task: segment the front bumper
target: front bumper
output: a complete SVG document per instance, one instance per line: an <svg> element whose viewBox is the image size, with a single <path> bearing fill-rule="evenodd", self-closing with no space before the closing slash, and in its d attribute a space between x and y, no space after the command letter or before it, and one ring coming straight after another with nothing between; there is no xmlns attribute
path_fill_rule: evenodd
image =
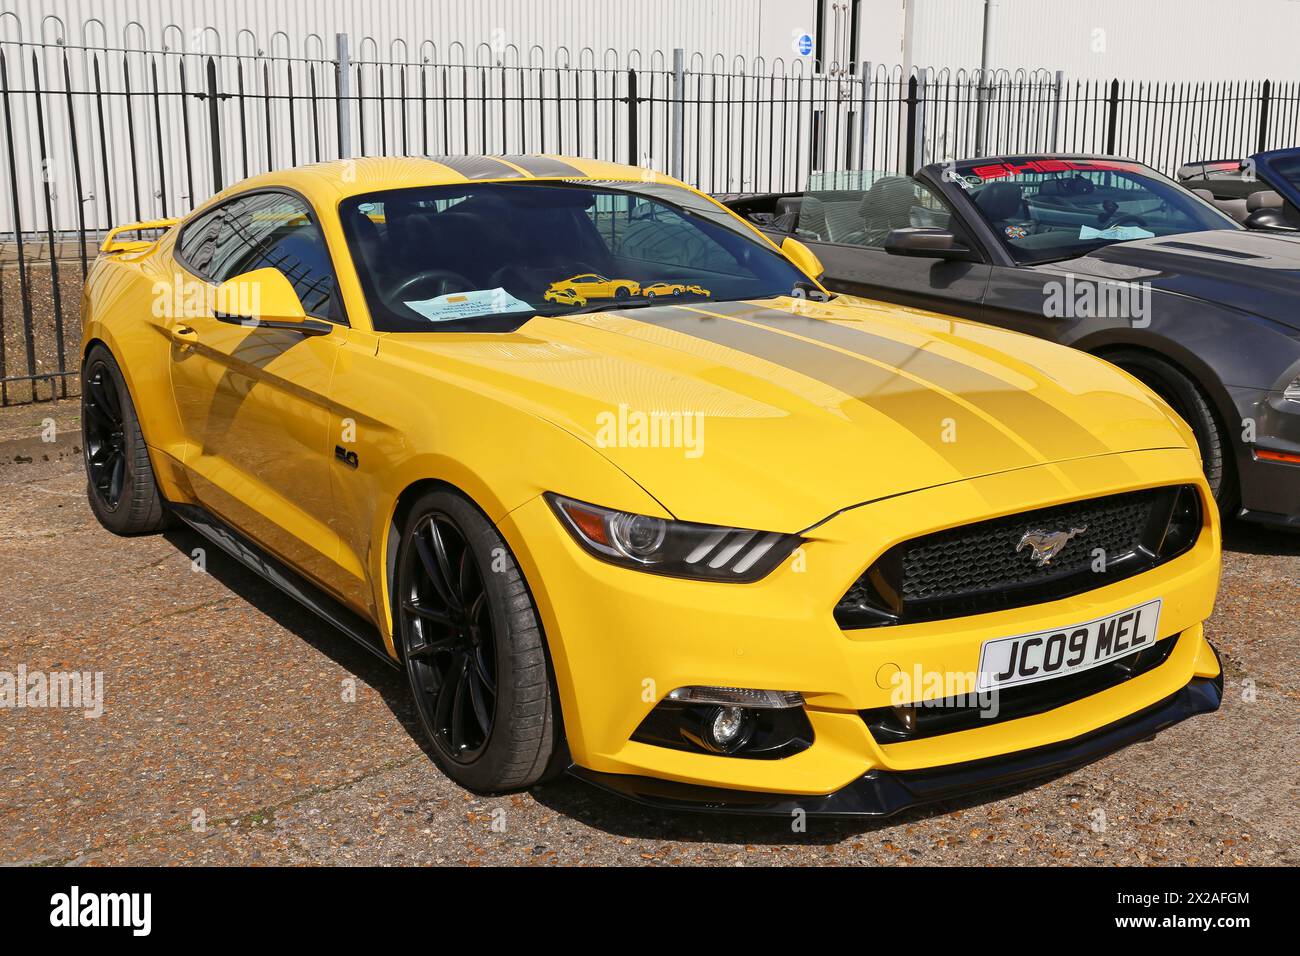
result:
<svg viewBox="0 0 1300 956"><path fill-rule="evenodd" d="M1048 465L944 485L849 510L808 531L803 549L760 583L737 585L665 578L598 562L579 548L540 497L520 507L499 523L534 593L548 640L570 751L577 766L595 774L652 778L684 785L821 800L863 780L910 780L896 776L1022 754L1094 733L1165 701L1199 678L1214 679L1220 670L1200 626L1212 611L1219 571L1219 528L1195 456L1184 450L1155 450ZM933 531L1082 498L1172 484L1194 484L1202 490L1206 526L1192 551L1147 572L1071 598L968 617L862 630L840 630L831 614L835 604L866 567L893 544ZM968 675L972 689L983 641L1091 620L1157 598L1163 601L1158 638L1177 642L1163 664L1109 689L1031 716L901 743L877 743L859 711L891 705L896 673ZM814 736L811 747L782 759L762 760L677 750L631 739L646 715L674 689L697 684L800 691ZM918 701L950 696L942 685L911 698Z"/></svg>
<svg viewBox="0 0 1300 956"><path fill-rule="evenodd" d="M1239 445L1237 456L1241 503L1240 519L1285 530L1300 531L1300 464L1260 458L1258 452L1263 450L1300 456L1300 403L1284 398L1282 392L1230 387L1230 393L1244 421L1253 421L1255 428L1254 443Z"/></svg>
<svg viewBox="0 0 1300 956"><path fill-rule="evenodd" d="M575 766L572 775L635 802L664 809L789 816L796 812L825 817L876 817L892 815L906 809L985 790L1014 785L1049 777L1097 760L1131 744L1141 741L1189 717L1218 710L1222 698L1223 674L1213 678L1195 678L1180 691L1130 717L1074 739L1008 755L924 770L896 772L872 770L840 790L823 796L796 796L691 785L640 776L598 773Z"/></svg>

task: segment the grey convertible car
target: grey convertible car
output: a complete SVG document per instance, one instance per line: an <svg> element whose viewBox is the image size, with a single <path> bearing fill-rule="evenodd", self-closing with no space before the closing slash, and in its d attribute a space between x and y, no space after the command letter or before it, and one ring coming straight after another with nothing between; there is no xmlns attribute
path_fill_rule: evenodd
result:
<svg viewBox="0 0 1300 956"><path fill-rule="evenodd" d="M719 196L720 200L779 240L791 234L812 248L825 267L824 282L836 291L967 317L1057 341L1104 357L1148 384L1188 422L1197 437L1210 483L1226 515L1300 531L1300 238L1248 230L1205 200L1142 164L1108 157L1033 154L925 166L913 177L867 173L839 174L806 193Z"/></svg>
<svg viewBox="0 0 1300 956"><path fill-rule="evenodd" d="M1180 167L1176 174L1180 184L1206 199L1248 228L1275 231L1300 231L1300 149L1292 148L1257 153L1244 160L1197 161Z"/></svg>

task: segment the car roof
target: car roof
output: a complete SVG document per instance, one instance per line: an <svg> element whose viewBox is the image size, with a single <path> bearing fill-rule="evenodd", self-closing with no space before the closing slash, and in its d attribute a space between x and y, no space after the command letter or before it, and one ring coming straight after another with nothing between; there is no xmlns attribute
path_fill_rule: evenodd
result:
<svg viewBox="0 0 1300 956"><path fill-rule="evenodd" d="M231 185L203 206L251 189L280 187L292 189L304 195L319 208L330 206L347 197L385 190L426 186L456 185L471 182L515 182L533 180L574 180L650 182L684 186L680 181L651 169L595 160L553 155L529 155L481 156L373 157L317 163L258 175Z"/></svg>

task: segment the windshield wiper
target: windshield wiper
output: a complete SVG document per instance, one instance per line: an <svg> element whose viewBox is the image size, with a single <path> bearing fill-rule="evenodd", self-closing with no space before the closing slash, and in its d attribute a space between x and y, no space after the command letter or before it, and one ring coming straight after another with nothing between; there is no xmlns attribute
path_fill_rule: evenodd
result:
<svg viewBox="0 0 1300 956"><path fill-rule="evenodd" d="M794 285L791 291L791 297L802 297L821 302L829 301L835 296L824 291L813 282L806 280L799 280Z"/></svg>
<svg viewBox="0 0 1300 956"><path fill-rule="evenodd" d="M555 315L562 316L645 307L689 304L681 301L681 297L669 297L665 296L645 297L638 296L604 301L575 308L567 311L555 313ZM690 302L698 304L713 301L709 299L694 299Z"/></svg>

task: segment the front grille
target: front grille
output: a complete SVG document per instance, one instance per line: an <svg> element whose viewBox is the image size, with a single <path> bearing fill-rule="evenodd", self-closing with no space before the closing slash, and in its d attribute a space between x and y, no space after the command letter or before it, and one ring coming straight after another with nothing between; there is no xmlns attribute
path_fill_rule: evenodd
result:
<svg viewBox="0 0 1300 956"><path fill-rule="evenodd" d="M1102 692L1155 669L1168 659L1180 636L1174 635L1140 651L1075 674L986 693L984 705L975 694L897 707L875 708L859 712L875 740L882 744L903 742L967 730L1036 715ZM989 706L995 702L996 712Z"/></svg>
<svg viewBox="0 0 1300 956"><path fill-rule="evenodd" d="M863 573L835 607L836 621L844 628L869 627L949 618L1039 603L1081 593L1145 571L1188 550L1202 527L1198 493L1191 485L1123 493L1050 507L933 533L893 547ZM1045 564L1035 559L1033 544L1023 540L1033 531L1069 533L1068 542Z"/></svg>

